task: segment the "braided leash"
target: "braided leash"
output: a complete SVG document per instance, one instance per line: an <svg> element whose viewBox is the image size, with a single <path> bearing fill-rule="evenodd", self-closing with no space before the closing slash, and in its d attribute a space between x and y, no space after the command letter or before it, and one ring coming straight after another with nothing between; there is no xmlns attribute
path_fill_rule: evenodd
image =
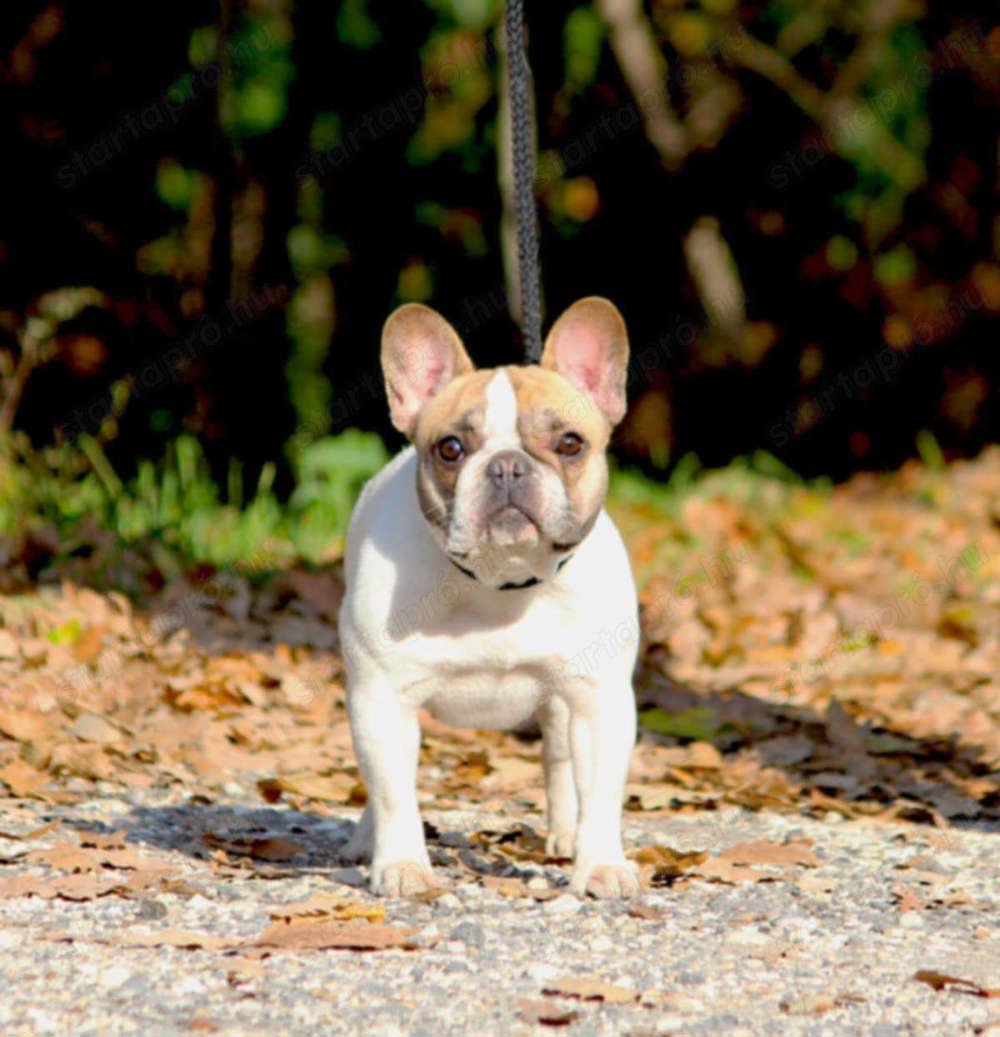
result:
<svg viewBox="0 0 1000 1037"><path fill-rule="evenodd" d="M521 324L527 362L536 364L541 358L541 296L537 215L534 196L535 162L530 91L530 71L527 58L523 10L523 0L506 0L505 20L507 71L510 96L511 136L516 212L519 277L521 293Z"/></svg>

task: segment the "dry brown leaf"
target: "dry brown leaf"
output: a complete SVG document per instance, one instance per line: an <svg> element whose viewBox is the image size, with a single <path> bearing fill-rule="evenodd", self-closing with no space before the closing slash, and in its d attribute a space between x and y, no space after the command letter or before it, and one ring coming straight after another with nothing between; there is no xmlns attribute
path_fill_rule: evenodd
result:
<svg viewBox="0 0 1000 1037"><path fill-rule="evenodd" d="M470 838L470 842L479 847L498 851L506 856L516 860L537 863L556 863L566 859L550 856L545 849L545 840L531 825L520 823L503 832L484 830L474 833Z"/></svg>
<svg viewBox="0 0 1000 1037"><path fill-rule="evenodd" d="M40 798L48 798L42 793L43 788L49 780L48 776L21 759L15 759L0 768L0 782L4 783L14 797L23 798L35 797Z"/></svg>
<svg viewBox="0 0 1000 1037"><path fill-rule="evenodd" d="M0 881L0 899L34 896L44 899L64 899L74 901L83 901L95 899L116 892L124 892L124 888L115 880L102 879L91 873L40 878L31 876L17 876L7 880Z"/></svg>
<svg viewBox="0 0 1000 1037"><path fill-rule="evenodd" d="M819 876L810 874L806 874L801 876L797 879L796 884L802 891L809 893L826 893L833 892L838 886L838 879L830 876Z"/></svg>
<svg viewBox="0 0 1000 1037"><path fill-rule="evenodd" d="M121 941L123 946L131 948L144 948L171 947L183 949L221 950L235 948L243 945L244 941L238 938L228 938L176 928L170 928L154 932L126 932Z"/></svg>
<svg viewBox="0 0 1000 1037"><path fill-rule="evenodd" d="M913 979L931 986L934 990L961 993L984 998L1000 998L1000 988L987 988L974 981L956 977L941 973L934 970L920 970L914 974Z"/></svg>
<svg viewBox="0 0 1000 1037"><path fill-rule="evenodd" d="M194 1033L216 1033L220 1032L220 1028L217 1024L210 1020L199 1017L196 1017L189 1020L186 1025L189 1032Z"/></svg>
<svg viewBox="0 0 1000 1037"><path fill-rule="evenodd" d="M692 875L709 880L729 884L736 884L742 882L757 882L770 880L771 876L754 868L728 860L717 858L710 858L693 870Z"/></svg>
<svg viewBox="0 0 1000 1037"><path fill-rule="evenodd" d="M37 741L49 737L54 725L54 719L48 714L28 708L22 709L0 709L0 734L19 742Z"/></svg>
<svg viewBox="0 0 1000 1037"><path fill-rule="evenodd" d="M715 770L723 765L723 758L720 752L712 743L704 741L694 741L685 746L662 748L658 755L667 766L695 770Z"/></svg>
<svg viewBox="0 0 1000 1037"><path fill-rule="evenodd" d="M927 905L913 890L905 886L897 884L892 887L892 893L901 913L905 913L911 911L921 911L926 909Z"/></svg>
<svg viewBox="0 0 1000 1037"><path fill-rule="evenodd" d="M361 805L365 802L364 788L356 776L342 772L325 775L311 772L284 775L270 781L267 788L272 796L275 788L282 791L303 796L309 799L332 803ZM268 798L269 792L262 790L263 797Z"/></svg>
<svg viewBox="0 0 1000 1037"><path fill-rule="evenodd" d="M640 865L643 881L653 886L669 886L676 878L702 864L709 858L707 852L701 851L683 852L658 844L652 844L636 849L627 855Z"/></svg>
<svg viewBox="0 0 1000 1037"><path fill-rule="evenodd" d="M81 663L89 665L96 661L104 646L104 637L107 631L103 626L88 626L83 628L72 648L73 656Z"/></svg>
<svg viewBox="0 0 1000 1037"><path fill-rule="evenodd" d="M659 783L655 784L629 783L626 787L626 809L632 810L651 811L661 810L670 807L676 798L678 790L675 786Z"/></svg>
<svg viewBox="0 0 1000 1037"><path fill-rule="evenodd" d="M817 866L821 863L812 850L809 841L794 841L782 844L762 841L732 845L721 851L718 858L735 864L750 865L794 866Z"/></svg>
<svg viewBox="0 0 1000 1037"><path fill-rule="evenodd" d="M554 899L560 895L560 891L552 888L536 889L528 886L523 880L512 877L504 877L488 875L481 875L480 880L484 887L495 891L502 896L513 899L532 899L539 902Z"/></svg>
<svg viewBox="0 0 1000 1037"><path fill-rule="evenodd" d="M527 1022L551 1026L567 1026L581 1015L578 1010L560 1006L555 1002L541 998L536 999L524 998L517 1001L517 1014Z"/></svg>
<svg viewBox="0 0 1000 1037"><path fill-rule="evenodd" d="M250 845L249 854L252 858L269 861L282 861L290 859L305 852L305 847L297 843L276 837L253 840Z"/></svg>
<svg viewBox="0 0 1000 1037"><path fill-rule="evenodd" d="M371 922L383 922L386 914L384 906L378 903L353 900L334 894L321 892L314 894L305 901L281 905L272 909L269 916L273 919L279 919L291 924L333 919L342 920L365 919Z"/></svg>
<svg viewBox="0 0 1000 1037"><path fill-rule="evenodd" d="M92 847L101 850L123 849L126 844L127 830L121 829L109 833L95 832L79 832L81 846Z"/></svg>
<svg viewBox="0 0 1000 1037"><path fill-rule="evenodd" d="M679 851L660 844L650 844L629 852L628 857L642 865L648 865L660 870L676 870L677 874L689 869L707 859L707 851Z"/></svg>
<svg viewBox="0 0 1000 1037"><path fill-rule="evenodd" d="M41 887L41 880L34 876L28 875L20 875L0 880L0 899L9 899L40 895L38 891Z"/></svg>
<svg viewBox="0 0 1000 1037"><path fill-rule="evenodd" d="M124 736L120 729L101 716L93 713L81 713L69 728L69 733L82 741L94 743L101 745L119 745L123 740Z"/></svg>
<svg viewBox="0 0 1000 1037"><path fill-rule="evenodd" d="M605 982L595 977L584 976L580 977L566 976L550 982L543 987L542 993L546 995L574 998L584 1001L602 1001L614 1004L628 1004L636 1002L639 996L637 991Z"/></svg>
<svg viewBox="0 0 1000 1037"><path fill-rule="evenodd" d="M646 903L633 901L628 904L627 913L630 917L650 921L661 920L669 916L666 909L662 907Z"/></svg>
<svg viewBox="0 0 1000 1037"><path fill-rule="evenodd" d="M354 920L344 922L332 921L321 921L308 925L291 925L281 921L275 922L264 930L253 944L258 947L297 951L334 949L371 950L391 948L413 949L420 946L418 930L390 925Z"/></svg>
<svg viewBox="0 0 1000 1037"><path fill-rule="evenodd" d="M228 855L268 861L283 861L305 852L305 846L278 837L256 838L246 838L238 836L226 836L209 831L202 834L202 841L215 848L222 856L212 855L221 864L229 864Z"/></svg>
<svg viewBox="0 0 1000 1037"><path fill-rule="evenodd" d="M258 961L240 957L230 957L226 959L227 973L227 982L232 987L237 987L267 974L269 969Z"/></svg>
<svg viewBox="0 0 1000 1037"><path fill-rule="evenodd" d="M101 869L100 859L93 853L72 842L60 841L49 846L33 851L27 855L27 860L33 863L40 863L61 871L78 872L95 872Z"/></svg>
<svg viewBox="0 0 1000 1037"><path fill-rule="evenodd" d="M780 1006L781 1010L787 1014L800 1015L820 1014L850 1004L862 1003L866 1000L863 995L848 992L839 994L827 993L806 994L781 1001Z"/></svg>

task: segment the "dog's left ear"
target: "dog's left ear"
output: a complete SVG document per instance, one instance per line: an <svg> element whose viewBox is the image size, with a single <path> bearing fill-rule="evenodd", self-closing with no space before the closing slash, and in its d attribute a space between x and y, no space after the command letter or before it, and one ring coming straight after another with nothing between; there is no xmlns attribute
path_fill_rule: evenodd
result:
<svg viewBox="0 0 1000 1037"><path fill-rule="evenodd" d="M397 308L388 318L383 329L381 347L381 361L392 421L395 427L408 437L412 437L420 413L429 400L457 376L472 371L473 366L457 333L448 321L434 310L421 304L411 303Z"/></svg>
<svg viewBox="0 0 1000 1037"><path fill-rule="evenodd" d="M542 367L555 371L592 399L613 426L622 420L626 409L626 385L629 349L626 325L618 309L607 299L595 296L582 299L572 305L559 317L547 337L541 361Z"/></svg>

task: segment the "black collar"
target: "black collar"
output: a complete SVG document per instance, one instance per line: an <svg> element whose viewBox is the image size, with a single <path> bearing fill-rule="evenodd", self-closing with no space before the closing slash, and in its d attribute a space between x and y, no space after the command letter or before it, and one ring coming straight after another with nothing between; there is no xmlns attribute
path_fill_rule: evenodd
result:
<svg viewBox="0 0 1000 1037"><path fill-rule="evenodd" d="M509 582L501 585L496 589L503 591L518 589L524 589L532 587L542 582L538 577L531 577L527 581L520 583ZM479 582L478 578L473 571L467 569L460 565L448 556L449 561L461 572L468 577ZM573 555L567 555L557 563L556 572L560 571L571 558Z"/></svg>

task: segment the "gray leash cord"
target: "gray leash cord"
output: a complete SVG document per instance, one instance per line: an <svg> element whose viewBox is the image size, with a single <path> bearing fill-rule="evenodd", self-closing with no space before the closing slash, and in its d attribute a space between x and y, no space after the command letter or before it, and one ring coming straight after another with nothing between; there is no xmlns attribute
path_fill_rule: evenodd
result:
<svg viewBox="0 0 1000 1037"><path fill-rule="evenodd" d="M521 296L521 326L527 362L536 364L541 358L541 300L537 214L534 194L535 162L530 91L530 72L527 58L523 11L523 0L506 0L505 20L507 73L510 96L511 139L516 209L518 259Z"/></svg>

